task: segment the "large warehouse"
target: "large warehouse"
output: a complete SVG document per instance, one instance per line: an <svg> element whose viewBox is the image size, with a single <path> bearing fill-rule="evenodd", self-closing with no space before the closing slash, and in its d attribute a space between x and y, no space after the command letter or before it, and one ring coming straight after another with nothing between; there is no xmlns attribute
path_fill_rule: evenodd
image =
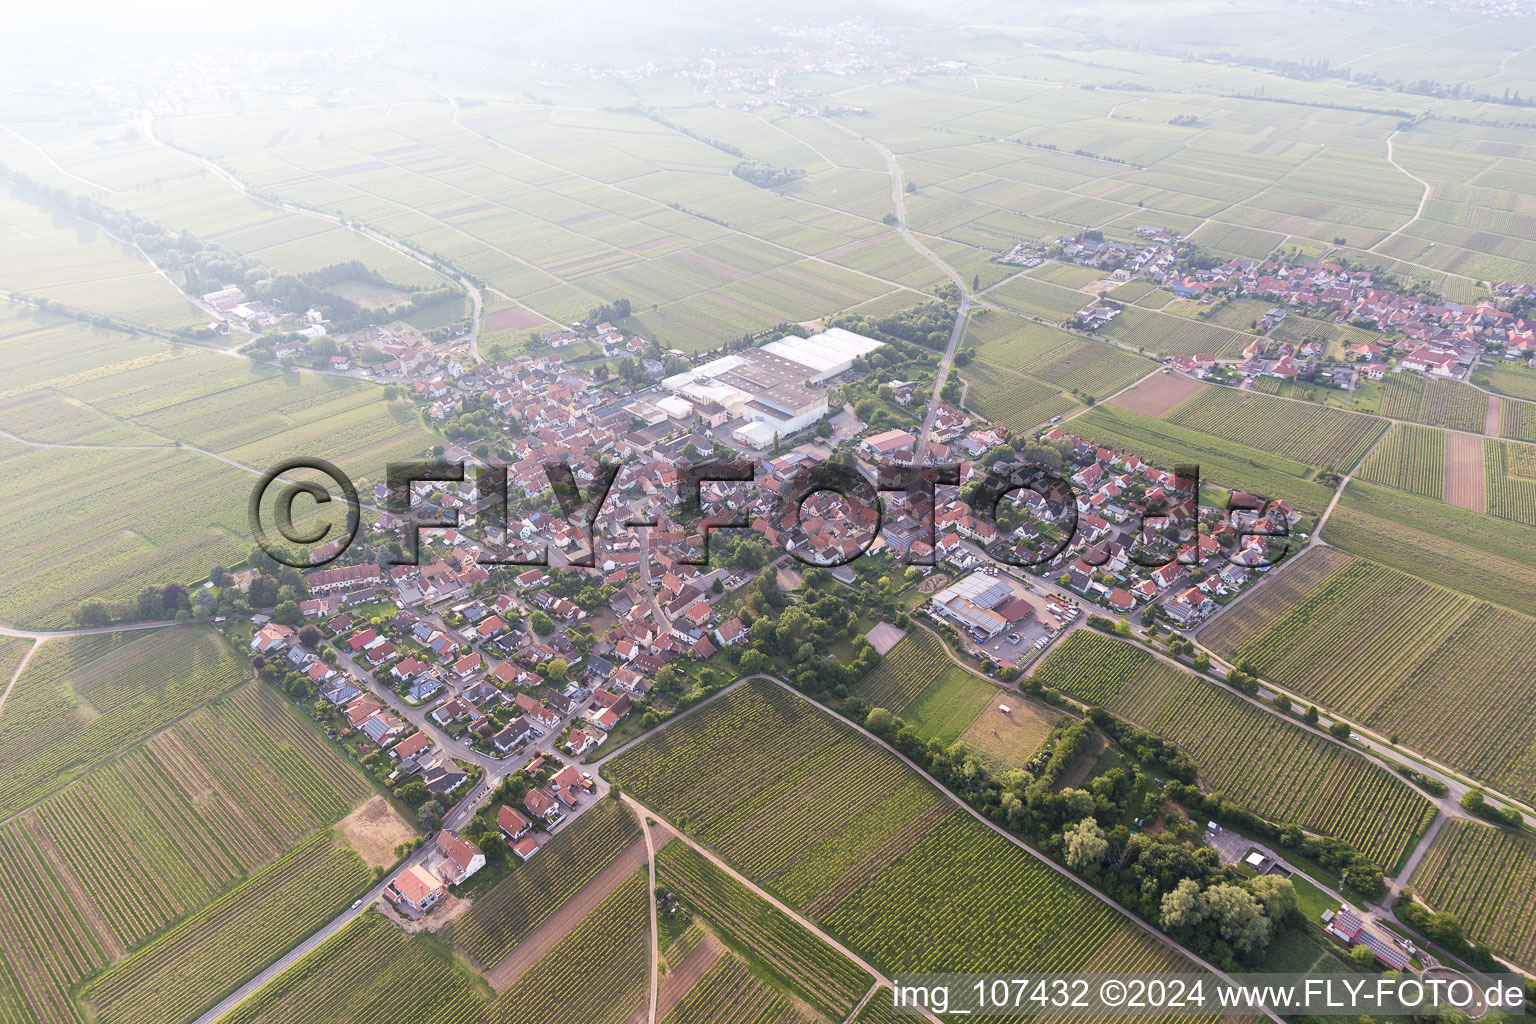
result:
<svg viewBox="0 0 1536 1024"><path fill-rule="evenodd" d="M809 338L802 338L791 335L764 345L761 350L810 368L815 372L808 378L813 384L820 384L851 368L855 359L867 355L881 347L883 343L841 328L832 328Z"/></svg>
<svg viewBox="0 0 1536 1024"><path fill-rule="evenodd" d="M825 390L818 385L852 367L853 360L880 347L884 343L836 328L808 338L790 337L712 360L708 363L664 379L661 385L695 405L711 403L727 411L731 417L750 421L737 429L738 441L755 446L762 438L787 437L814 424L828 412Z"/></svg>

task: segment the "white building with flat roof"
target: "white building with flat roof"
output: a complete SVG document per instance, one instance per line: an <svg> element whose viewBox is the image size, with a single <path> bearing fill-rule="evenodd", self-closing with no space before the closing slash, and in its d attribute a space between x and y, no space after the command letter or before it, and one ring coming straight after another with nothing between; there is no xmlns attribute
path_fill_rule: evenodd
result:
<svg viewBox="0 0 1536 1024"><path fill-rule="evenodd" d="M808 378L813 384L819 384L851 368L855 359L870 354L885 344L842 328L831 328L821 333L806 338L790 335L762 346L760 350L807 367L812 371Z"/></svg>

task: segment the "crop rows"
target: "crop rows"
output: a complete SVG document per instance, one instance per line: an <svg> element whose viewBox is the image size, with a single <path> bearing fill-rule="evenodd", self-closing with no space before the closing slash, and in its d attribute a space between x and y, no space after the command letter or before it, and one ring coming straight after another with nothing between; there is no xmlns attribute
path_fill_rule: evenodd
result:
<svg viewBox="0 0 1536 1024"><path fill-rule="evenodd" d="M1015 431L1023 431L1072 409L1076 404L1056 388L1024 375L996 365L982 358L969 363L960 373L970 385L967 395L967 404L989 420L1006 426Z"/></svg>
<svg viewBox="0 0 1536 1024"><path fill-rule="evenodd" d="M641 836L633 816L616 802L607 802L584 813L546 845L532 861L521 865L488 891L476 897L469 911L454 924L451 934L454 943L483 967L489 968L505 957L529 933Z"/></svg>
<svg viewBox="0 0 1536 1024"><path fill-rule="evenodd" d="M1484 475L1486 486L1486 506L1489 514L1529 526L1536 526L1536 447L1487 437L1484 441Z"/></svg>
<svg viewBox="0 0 1536 1024"><path fill-rule="evenodd" d="M481 1018L484 1007L470 981L423 938L410 936L378 914L371 912L356 919L237 1007L225 1020L230 1024L433 1024L472 1024Z"/></svg>
<svg viewBox="0 0 1536 1024"><path fill-rule="evenodd" d="M1115 969L1132 973L1179 969L1183 959L1024 850L1007 841L958 808L871 881L853 893L822 921L824 928L889 976L902 972L976 972L994 970L1000 962L1017 971L1044 969L1063 973Z"/></svg>
<svg viewBox="0 0 1536 1024"><path fill-rule="evenodd" d="M1400 423L1394 423L1354 475L1362 479L1438 500L1443 496L1445 477L1446 434L1437 428Z"/></svg>
<svg viewBox="0 0 1536 1024"><path fill-rule="evenodd" d="M1206 388L1163 417L1169 422L1241 444L1293 458L1310 465L1349 469L1388 426L1387 421L1307 403L1221 388Z"/></svg>
<svg viewBox="0 0 1536 1024"><path fill-rule="evenodd" d="M1390 773L1329 740L1288 723L1237 696L1150 659L1144 671L1108 706L1115 714L1179 744L1194 758L1203 780L1244 807L1275 822L1297 824L1308 830L1340 837L1390 871L1426 824L1433 806Z"/></svg>
<svg viewBox="0 0 1536 1024"><path fill-rule="evenodd" d="M1474 599L1447 593L1361 559L1352 559L1280 607L1264 606L1269 615L1257 619L1258 610L1240 609L1249 615L1227 622L1224 615L1202 636L1237 661L1248 661L1264 676L1322 705L1357 718L1386 698L1401 679L1472 613ZM1259 594L1249 600L1280 596Z"/></svg>
<svg viewBox="0 0 1536 1024"><path fill-rule="evenodd" d="M649 935L647 876L643 870L631 876L492 1004L487 1020L488 1024L619 1024L627 1019L646 999Z"/></svg>
<svg viewBox="0 0 1536 1024"><path fill-rule="evenodd" d="M1529 442L1536 442L1536 411L1533 411L1533 403L1506 398L1501 400L1500 433L1505 438Z"/></svg>
<svg viewBox="0 0 1536 1024"><path fill-rule="evenodd" d="M1428 382L1424 391L1423 402L1415 419L1426 424L1481 434L1485 429L1487 410L1487 396L1471 386L1460 381L1434 380Z"/></svg>
<svg viewBox="0 0 1536 1024"><path fill-rule="evenodd" d="M1412 884L1434 910L1449 912L1460 920L1469 937L1510 958L1526 969L1536 968L1536 882L1536 841L1472 821L1448 819L1412 877Z"/></svg>
<svg viewBox="0 0 1536 1024"><path fill-rule="evenodd" d="M1091 630L1079 630L1071 634L1044 661L1034 675L1036 681L1090 704L1103 705L1115 697L1121 689L1145 664L1145 659L1137 649Z"/></svg>
<svg viewBox="0 0 1536 1024"><path fill-rule="evenodd" d="M0 817L7 816L67 785L72 779L247 678L240 661L216 634L204 629L169 629L148 635L91 660L63 677L74 692L89 700L98 714L61 735L50 730L43 745L31 742L9 746L0 757ZM22 690L48 684L33 677L33 665L15 685ZM55 639L47 645L70 645L71 639Z"/></svg>
<svg viewBox="0 0 1536 1024"><path fill-rule="evenodd" d="M1097 401L1129 385L1153 370L1155 365L1140 357L1105 343L1074 340L1038 360L1026 364L1021 368L1029 374L1071 391L1079 391Z"/></svg>
<svg viewBox="0 0 1536 1024"><path fill-rule="evenodd" d="M714 965L662 1020L664 1024L814 1024L814 1020L801 1014L785 999L756 978L740 961L730 956L722 956Z"/></svg>
<svg viewBox="0 0 1536 1024"><path fill-rule="evenodd" d="M941 640L926 630L915 629L904 638L857 685L857 692L873 707L882 707L899 716L951 663Z"/></svg>
<svg viewBox="0 0 1536 1024"><path fill-rule="evenodd" d="M1323 539L1335 547L1458 591L1518 609L1536 608L1536 547L1529 544L1529 527L1357 480L1350 482L1323 531Z"/></svg>
<svg viewBox="0 0 1536 1024"><path fill-rule="evenodd" d="M844 824L860 816L872 794L884 794L912 776L898 760L851 731L836 725L808 704L773 683L758 681L744 684L618 759L611 769L613 781L673 821L686 822L691 834L759 881L770 879L841 831ZM933 801L919 788L905 813L918 813Z"/></svg>
<svg viewBox="0 0 1536 1024"><path fill-rule="evenodd" d="M31 1023L73 1024L81 1019L68 994L72 985L108 962L110 955L75 913L69 891L59 881L21 822L12 822L0 827L0 955L5 971L0 976L0 1020Z"/></svg>
<svg viewBox="0 0 1536 1024"><path fill-rule="evenodd" d="M874 980L867 973L809 931L725 874L683 841L670 842L657 858L658 884L673 893L711 923L725 941L781 979L802 998L833 1020L844 1020Z"/></svg>
<svg viewBox="0 0 1536 1024"><path fill-rule="evenodd" d="M249 879L91 982L83 993L94 1007L100 1024L182 1024L192 1020L339 912L370 884L371 875L359 857L332 833L317 833L313 838Z"/></svg>

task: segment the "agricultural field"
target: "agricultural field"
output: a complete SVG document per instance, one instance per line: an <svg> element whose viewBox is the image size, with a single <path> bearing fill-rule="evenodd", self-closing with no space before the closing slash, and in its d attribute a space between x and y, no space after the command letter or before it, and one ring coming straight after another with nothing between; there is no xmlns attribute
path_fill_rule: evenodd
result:
<svg viewBox="0 0 1536 1024"><path fill-rule="evenodd" d="M1416 891L1433 910L1451 913L1462 923L1468 937L1529 970L1536 966L1536 922L1530 913L1530 893L1536 885L1536 840L1472 820L1450 819L1444 825L1410 880Z"/></svg>
<svg viewBox="0 0 1536 1024"><path fill-rule="evenodd" d="M109 600L135 597L145 585L201 581L211 566L239 563L251 547L245 502L257 473L290 456L321 454L355 476L380 479L386 462L420 456L438 442L408 400L386 401L379 386L341 378L279 371L204 352L141 341L133 336L44 317L26 317L15 335L0 337L0 396L0 426L31 442L85 444L86 448L48 448L0 439L0 457L13 481L33 498L0 517L21 569L0 581L0 616L11 622L44 627L65 626L78 603L91 596ZM149 445L145 450L115 451L108 444Z"/></svg>
<svg viewBox="0 0 1536 1024"><path fill-rule="evenodd" d="M1323 539L1341 549L1458 591L1518 610L1536 608L1536 550L1532 550L1525 526L1357 480L1351 482L1324 528Z"/></svg>
<svg viewBox="0 0 1536 1024"><path fill-rule="evenodd" d="M1201 632L1202 640L1230 659L1249 661L1262 676L1323 708L1334 710L1381 734L1398 737L1405 746L1527 799L1536 792L1536 726L1518 711L1536 697L1532 666L1536 664L1536 623L1523 615L1427 584L1396 571L1329 550L1308 554Z"/></svg>
<svg viewBox="0 0 1536 1024"><path fill-rule="evenodd" d="M254 684L234 693L66 788L0 830L0 840L10 852L0 862L0 879L9 891L30 893L25 902L12 903L14 928L0 927L0 950L15 969L16 999L24 999L36 1020L66 1024L77 1019L70 993L73 986L187 915L196 914L226 892L245 892L244 901L281 898L283 890L267 881L230 890L242 877L312 837L308 856L287 861L286 878L330 847L326 827L340 818L369 791L361 776L263 687ZM342 879L356 857L347 853L319 856ZM286 926L276 919L264 933L273 942ZM66 652L64 641L50 640L37 652L40 659L53 645ZM172 931L184 941L203 932ZM216 909L205 916L210 927L220 920ZM204 972L211 984L220 984L212 969ZM175 969L161 960L146 966Z"/></svg>
<svg viewBox="0 0 1536 1024"><path fill-rule="evenodd" d="M815 1024L814 1018L807 1017L782 996L761 981L740 961L730 956L722 956L662 1020L666 1024L709 1024L728 1019L735 1024Z"/></svg>
<svg viewBox="0 0 1536 1024"><path fill-rule="evenodd" d="M1397 778L1329 739L1307 731L1197 677L1157 661L1142 651L1143 667L1106 706L1112 713L1178 744L1196 762L1202 781L1244 807L1276 823L1295 823L1308 830L1339 836L1390 872L1432 819L1434 807Z"/></svg>
<svg viewBox="0 0 1536 1024"><path fill-rule="evenodd" d="M383 1020L405 1024L475 1024L484 1018L486 990L482 981L454 962L451 952L427 935L409 935L375 911L364 913L257 992L224 1018L232 1024L375 1024Z"/></svg>
<svg viewBox="0 0 1536 1024"><path fill-rule="evenodd" d="M1181 956L1093 898L1031 854L967 815L883 752L774 683L754 682L743 685L619 758L608 770L614 782L669 819L686 824L689 834L818 922L823 928L883 971L983 970L1004 955L1019 969L1048 964L1054 970L1177 969ZM755 853L744 834L789 852L770 859ZM800 813L803 791L821 808L815 816ZM904 806L890 803L891 786L916 786L903 794ZM892 908L899 906L906 925L890 928ZM835 766L859 762L858 774L842 774ZM848 793L871 793L873 802L847 799ZM800 861L785 872L778 862L791 858ZM902 769L887 777L885 765ZM836 776L831 789L821 780Z"/></svg>
<svg viewBox="0 0 1536 1024"><path fill-rule="evenodd" d="M684 727L668 729L620 757L604 770L614 783L672 821L685 824L691 836L763 884L787 872L822 844L833 841L849 844L850 865L879 846L900 823L866 821L864 803L834 796L839 793L901 794L904 803L896 815L909 822L945 798L922 786L909 786L910 772L904 765L857 734L826 719L800 699L769 683L745 683L690 717ZM774 772L735 771L729 765L780 765ZM835 876L819 871L822 889Z"/></svg>
<svg viewBox="0 0 1536 1024"><path fill-rule="evenodd" d="M1536 403L1525 402L1504 398L1500 400L1500 417L1499 432L1502 437L1525 442L1536 442Z"/></svg>
<svg viewBox="0 0 1536 1024"><path fill-rule="evenodd" d="M1059 712L1007 691L995 695L959 737L959 742L995 775L1001 776L1010 770L1022 767L1030 761L1053 731L1053 722L1062 718Z"/></svg>
<svg viewBox="0 0 1536 1024"><path fill-rule="evenodd" d="M1070 339L1068 344L1061 346L1039 359L1023 364L1020 368L1023 372L1056 385L1065 390L1097 401L1126 387L1155 370L1155 364L1148 360L1105 343Z"/></svg>
<svg viewBox="0 0 1536 1024"><path fill-rule="evenodd" d="M1239 356L1252 340L1252 335L1222 327L1216 324L1136 307L1127 307L1101 331L1104 336L1115 341L1167 357L1182 354L1210 353L1223 358Z"/></svg>
<svg viewBox="0 0 1536 1024"><path fill-rule="evenodd" d="M724 873L682 840L673 840L657 854L657 883L706 920L715 934L751 965L774 979L777 987L787 988L830 1020L844 1020L875 980L814 934Z"/></svg>
<svg viewBox="0 0 1536 1024"><path fill-rule="evenodd" d="M533 861L518 865L513 872L489 890L476 896L469 911L453 924L450 936L455 945L485 969L502 960L520 941L640 837L639 825L622 805L609 801L584 813L550 841Z"/></svg>
<svg viewBox="0 0 1536 1024"><path fill-rule="evenodd" d="M1243 445L1270 452L1311 465L1346 471L1351 469L1369 447L1390 425L1383 419L1338 411L1307 403L1286 400L1219 387L1205 389L1162 417L1168 422Z"/></svg>
<svg viewBox="0 0 1536 1024"><path fill-rule="evenodd" d="M1517 366L1505 366L1483 360L1473 372L1472 381L1479 386L1506 396L1536 402L1536 371Z"/></svg>
<svg viewBox="0 0 1536 1024"><path fill-rule="evenodd" d="M239 686L249 678L248 665L209 628L170 628L140 633L59 638L45 642L11 690L0 717L0 813L8 816L66 787L70 782L216 697Z"/></svg>
<svg viewBox="0 0 1536 1024"><path fill-rule="evenodd" d="M333 833L321 832L273 864L88 983L82 994L102 1024L182 1024L193 1020L329 920L371 885L372 876L356 853Z"/></svg>
<svg viewBox="0 0 1536 1024"><path fill-rule="evenodd" d="M1154 465L1169 467L1192 462L1199 466L1203 480L1242 489L1270 498L1284 498L1300 511L1317 515L1328 506L1333 491L1314 481L1314 468L1289 458L1230 442L1172 423L1161 421L1109 405L1099 405L1072 419L1067 429L1073 434L1125 454L1133 454Z"/></svg>
<svg viewBox="0 0 1536 1024"><path fill-rule="evenodd" d="M1413 493L1426 498L1440 500L1444 492L1446 440L1444 431L1431 427L1394 423L1356 471L1355 476L1360 479Z"/></svg>
<svg viewBox="0 0 1536 1024"><path fill-rule="evenodd" d="M1077 402L1054 387L1024 375L983 360L974 360L958 372L968 385L966 405L989 421L1001 424L1016 432L1026 431L1077 408Z"/></svg>
<svg viewBox="0 0 1536 1024"><path fill-rule="evenodd" d="M917 840L901 856L851 894L820 922L828 932L886 972L986 971L1003 956L1015 969L1167 971L1183 969L1182 956L1108 909L1026 851L1010 843L958 809ZM904 924L899 929L890 927L897 906Z"/></svg>
<svg viewBox="0 0 1536 1024"><path fill-rule="evenodd" d="M930 631L918 628L908 633L854 689L873 707L882 707L897 715L902 715L908 707L950 670L969 676L968 672L953 663L942 641Z"/></svg>
<svg viewBox="0 0 1536 1024"><path fill-rule="evenodd" d="M1488 514L1529 526L1536 526L1536 446L1486 437L1484 441L1484 474L1486 490L1486 507Z"/></svg>
<svg viewBox="0 0 1536 1024"><path fill-rule="evenodd" d="M1027 277L1076 290L1107 276L1104 272L1093 268L1072 264L1049 261L1026 272Z"/></svg>
<svg viewBox="0 0 1536 1024"><path fill-rule="evenodd" d="M622 884L551 950L490 1005L486 1024L566 1024L575 1020L589 1024L623 1024L647 999L649 936L647 873L642 869Z"/></svg>
<svg viewBox="0 0 1536 1024"><path fill-rule="evenodd" d="M4 258L0 260L0 291L50 300L69 308L105 316L127 323L168 330L180 330L202 326L208 319L134 249L113 238L96 224L85 221L7 183L0 193L0 232L6 239Z"/></svg>
<svg viewBox="0 0 1536 1024"><path fill-rule="evenodd" d="M1144 654L1135 648L1091 628L1074 632L1056 646L1036 670L1032 678L1044 686L1063 692L1091 705L1105 706L1119 693L1123 686L1137 675L1147 662Z"/></svg>
<svg viewBox="0 0 1536 1024"><path fill-rule="evenodd" d="M1433 380L1426 383L1422 402L1414 419L1426 424L1475 433L1484 433L1489 399L1484 393L1461 381Z"/></svg>

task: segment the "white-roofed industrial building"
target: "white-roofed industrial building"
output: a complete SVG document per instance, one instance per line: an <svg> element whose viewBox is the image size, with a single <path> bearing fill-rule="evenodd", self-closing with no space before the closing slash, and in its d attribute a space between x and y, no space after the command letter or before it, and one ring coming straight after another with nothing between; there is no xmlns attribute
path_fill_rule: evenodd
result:
<svg viewBox="0 0 1536 1024"><path fill-rule="evenodd" d="M832 328L807 338L790 335L762 346L760 350L808 367L813 371L808 379L815 384L819 384L851 368L855 359L869 354L883 346L883 342L840 328Z"/></svg>

